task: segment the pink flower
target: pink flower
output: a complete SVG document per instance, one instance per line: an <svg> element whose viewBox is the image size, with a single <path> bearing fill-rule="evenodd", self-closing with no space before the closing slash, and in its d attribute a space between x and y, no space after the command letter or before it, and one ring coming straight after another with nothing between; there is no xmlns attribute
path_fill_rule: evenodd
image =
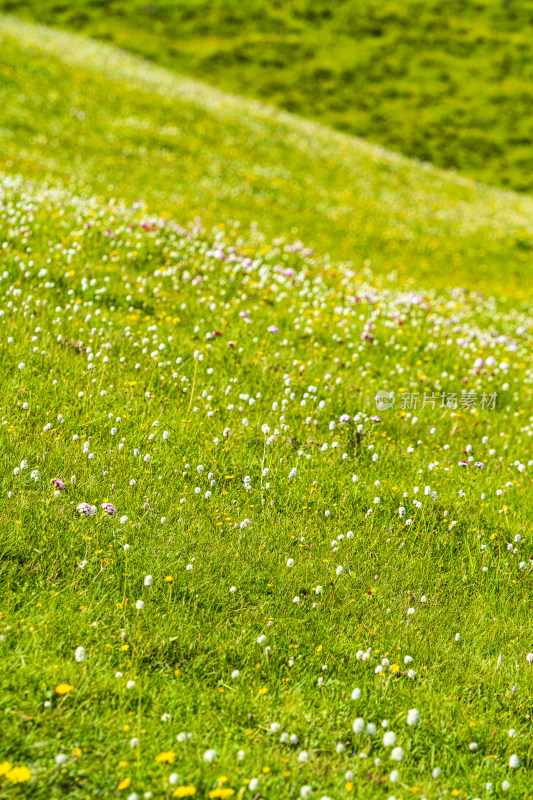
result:
<svg viewBox="0 0 533 800"><path fill-rule="evenodd" d="M63 490L66 488L66 484L60 479L52 479L51 483L56 489Z"/></svg>
<svg viewBox="0 0 533 800"><path fill-rule="evenodd" d="M116 513L116 509L114 505L110 502L106 502L101 505L101 507L108 516L114 516Z"/></svg>
<svg viewBox="0 0 533 800"><path fill-rule="evenodd" d="M77 507L78 512L83 516L91 516L97 514L97 507L85 502L81 502Z"/></svg>

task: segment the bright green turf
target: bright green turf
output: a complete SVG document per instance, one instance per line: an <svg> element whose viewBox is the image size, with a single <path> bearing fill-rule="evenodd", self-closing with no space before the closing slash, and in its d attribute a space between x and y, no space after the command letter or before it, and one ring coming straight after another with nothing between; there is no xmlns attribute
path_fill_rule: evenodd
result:
<svg viewBox="0 0 533 800"><path fill-rule="evenodd" d="M228 96L143 63L112 48L66 34L29 27L13 19L3 18L0 24L0 146L0 167L36 176L76 177L94 191L133 200L143 198L154 211L166 210L184 223L199 214L209 225L230 219L247 226L255 220L269 236L294 235L336 259L350 259L359 273L367 265L411 285L439 286L460 285L485 292L499 292L504 274L507 297L526 301L533 267L533 199L489 189L373 147L361 141L241 99Z"/></svg>
<svg viewBox="0 0 533 800"><path fill-rule="evenodd" d="M491 184L527 191L533 190L532 118L533 92L533 0L301 0L98 0L0 0L0 8L37 21L81 31L123 47L182 73L203 79L229 91L259 98L394 149Z"/></svg>
<svg viewBox="0 0 533 800"><path fill-rule="evenodd" d="M315 800L530 798L533 763L531 606L532 327L527 308L532 201L457 179L308 123L189 82L89 41L2 19L0 47L1 148L0 219L0 796L6 800L173 797L196 789L196 797L295 798L309 785ZM398 766L382 743L385 718L405 755ZM397 404L374 419L376 390L394 391ZM375 738L352 730L357 716L378 726ZM82 500L98 506L97 515L84 518L76 509ZM401 409L402 394L417 392L417 410ZM495 410L481 408L483 395L498 393ZM333 253L312 256L295 238ZM442 408L444 393L459 399L457 410ZM418 726L406 725L410 708L421 712ZM208 223L182 228L198 212ZM281 733L296 733L299 743L281 743ZM114 502L117 516L104 515L104 502ZM208 748L218 752L214 765L203 760ZM474 391L477 409L461 408ZM480 281L498 296L483 298ZM54 497L53 479L67 483ZM464 283L471 291L441 288Z"/></svg>
<svg viewBox="0 0 533 800"><path fill-rule="evenodd" d="M525 318L474 297L426 294L423 299L374 286L255 234L248 242L222 230L186 235L171 224L137 211L4 180L4 278L1 284L2 441L0 686L2 730L0 762L31 770L31 780L20 784L0 778L5 798L109 797L126 777L132 781L121 795L151 791L156 799L172 796L171 774L206 798L222 775L236 792L258 777L262 798L297 797L303 784L334 798L386 798L393 794L392 762L379 734L372 740L351 730L354 717L378 724L387 719L406 755L400 767L401 797L416 786L426 798L483 796L484 783L510 780L515 798L526 798L533 764L531 709L531 558L531 335ZM439 393L436 408L400 409L403 392ZM374 422L376 389L395 391L397 405ZM81 518L75 507L83 500L98 506L97 517ZM474 369L474 360L490 356L510 366ZM498 392L496 410L480 410L482 393ZM477 393L478 411L461 409L466 390ZM442 409L443 393L457 393L458 410ZM405 717L411 708L420 710L420 726L410 730ZM280 745L281 732L297 733L298 746ZM100 507L107 500L116 504L117 516L106 517ZM202 760L209 747L219 754L213 767ZM53 478L68 484L54 499ZM373 648L368 663L357 659L356 652ZM514 771L506 766L513 753L523 766ZM87 650L84 663L73 660L78 646ZM172 765L158 763L156 756L169 751ZM176 741L180 732L194 734L189 744ZM56 693L62 683L73 688L63 697ZM382 657L391 663L376 675Z"/></svg>

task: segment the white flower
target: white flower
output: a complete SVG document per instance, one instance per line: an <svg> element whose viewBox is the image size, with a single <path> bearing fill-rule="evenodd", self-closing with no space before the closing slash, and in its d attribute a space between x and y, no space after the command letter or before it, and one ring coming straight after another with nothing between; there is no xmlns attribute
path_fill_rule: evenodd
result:
<svg viewBox="0 0 533 800"><path fill-rule="evenodd" d="M300 796L303 800L307 800L311 797L312 793L312 789L310 785L305 785L301 787L300 792Z"/></svg>
<svg viewBox="0 0 533 800"><path fill-rule="evenodd" d="M340 564L336 569L336 572L337 576L341 576L343 573L343 568Z"/></svg>
<svg viewBox="0 0 533 800"><path fill-rule="evenodd" d="M504 792L505 792L509 791L510 787L510 783L506 780L504 780L501 787Z"/></svg>
<svg viewBox="0 0 533 800"><path fill-rule="evenodd" d="M120 524L126 524L128 521L128 517L125 515L124 515L120 517Z"/></svg>
<svg viewBox="0 0 533 800"><path fill-rule="evenodd" d="M86 657L86 653L85 649L81 646L80 646L76 649L75 654L75 658L76 662L80 663L84 661Z"/></svg>
<svg viewBox="0 0 533 800"><path fill-rule="evenodd" d="M237 679L240 677L240 673L239 670L233 670L231 674L232 679Z"/></svg>
<svg viewBox="0 0 533 800"><path fill-rule="evenodd" d="M390 782L395 783L393 782L397 782L399 779L399 772L398 770L394 770L390 772L389 778Z"/></svg>
<svg viewBox="0 0 533 800"><path fill-rule="evenodd" d="M135 687L135 681L131 680L129 681L128 681L126 685L128 689L131 689Z"/></svg>
<svg viewBox="0 0 533 800"><path fill-rule="evenodd" d="M478 748L478 744L476 742L472 742L469 744L469 748L471 752L476 752Z"/></svg>
<svg viewBox="0 0 533 800"><path fill-rule="evenodd" d="M509 767L512 768L517 768L521 765L520 764L518 757L516 754L514 754L510 756L509 763Z"/></svg>
<svg viewBox="0 0 533 800"><path fill-rule="evenodd" d="M144 579L144 584L145 586L149 586L153 585L153 578L151 575L147 575Z"/></svg>
<svg viewBox="0 0 533 800"><path fill-rule="evenodd" d="M279 723L275 722L272 722L270 728L272 732L279 732L281 729L281 727Z"/></svg>
<svg viewBox="0 0 533 800"><path fill-rule="evenodd" d="M441 776L441 772L440 768L436 767L435 767L432 772L432 776L435 780L436 779Z"/></svg>
<svg viewBox="0 0 533 800"><path fill-rule="evenodd" d="M259 782L257 778L254 778L249 781L249 783L248 787L251 792L256 792L259 786Z"/></svg>
<svg viewBox="0 0 533 800"><path fill-rule="evenodd" d="M365 727L364 719L362 718L356 718L353 723L353 730L356 734L360 734L364 731Z"/></svg>
<svg viewBox="0 0 533 800"><path fill-rule="evenodd" d="M144 609L144 605L145 605L143 600L137 600L136 603L136 608L137 610L141 610Z"/></svg>
<svg viewBox="0 0 533 800"><path fill-rule="evenodd" d="M388 731L384 734L383 739L383 746L386 747L392 747L395 745L396 741L396 735L393 731Z"/></svg>
<svg viewBox="0 0 533 800"><path fill-rule="evenodd" d="M361 690L357 688L352 691L351 698L352 700L356 700L360 699L361 695Z"/></svg>
<svg viewBox="0 0 533 800"><path fill-rule="evenodd" d="M212 763L216 760L216 756L217 756L216 750L212 749L209 749L204 753L203 758L204 762L208 763Z"/></svg>
<svg viewBox="0 0 533 800"><path fill-rule="evenodd" d="M61 765L65 763L68 759L67 755L63 753L59 753L55 758L55 761L57 765Z"/></svg>
<svg viewBox="0 0 533 800"><path fill-rule="evenodd" d="M533 665L533 652L527 654L526 659L530 665Z"/></svg>
<svg viewBox="0 0 533 800"><path fill-rule="evenodd" d="M286 565L289 569L290 568L295 564L294 559L290 558L289 558L286 563Z"/></svg>
<svg viewBox="0 0 533 800"><path fill-rule="evenodd" d="M302 763L304 763L308 761L309 757L308 752L306 751L301 751L298 757L298 761Z"/></svg>
<svg viewBox="0 0 533 800"><path fill-rule="evenodd" d="M246 755L244 750L239 750L237 754L237 757L238 761L242 761L244 760Z"/></svg>
<svg viewBox="0 0 533 800"><path fill-rule="evenodd" d="M420 715L417 709L412 709L408 711L407 720L407 724L411 726L414 726L418 724L420 717Z"/></svg>
<svg viewBox="0 0 533 800"><path fill-rule="evenodd" d="M400 747L395 747L392 751L390 756L392 760L399 762L403 759L404 753L403 749Z"/></svg>
<svg viewBox="0 0 533 800"><path fill-rule="evenodd" d="M169 783L172 785L176 785L179 781L179 775L176 773L171 773L171 774L168 779Z"/></svg>

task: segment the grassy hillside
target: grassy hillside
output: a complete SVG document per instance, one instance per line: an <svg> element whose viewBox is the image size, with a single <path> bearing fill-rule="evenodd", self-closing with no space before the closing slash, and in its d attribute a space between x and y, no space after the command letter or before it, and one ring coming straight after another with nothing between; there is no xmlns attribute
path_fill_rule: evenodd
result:
<svg viewBox="0 0 533 800"><path fill-rule="evenodd" d="M402 293L361 281L284 240L271 243L258 233L238 239L231 231L187 229L137 208L3 177L1 184L3 273L0 286L2 447L0 579L0 794L9 800L100 797L315 798L483 797L489 783L498 797L508 783L513 798L531 798L533 657L531 615L531 319L462 293ZM373 398L379 389L395 394L395 407L378 413Z"/></svg>
<svg viewBox="0 0 533 800"><path fill-rule="evenodd" d="M0 717L0 797L4 800L165 799L191 797L213 800L386 800L505 797L532 800L533 696L531 481L533 324L529 310L533 200L483 187L249 100L226 95L88 39L4 18L0 18Z"/></svg>
<svg viewBox="0 0 533 800"><path fill-rule="evenodd" d="M3 18L0 25L0 102L3 108L0 129L0 166L37 177L48 175L84 182L92 191L131 200L143 199L157 212L164 210L185 222L199 214L209 225L232 219L247 227L256 221L269 236L296 236L335 259L351 260L359 273L368 265L404 285L448 286L458 285L484 292L499 292L505 273L506 297L526 301L532 268L533 200L483 187L392 154L355 139L246 100L222 94L84 38L29 26L12 18Z"/></svg>
<svg viewBox="0 0 533 800"><path fill-rule="evenodd" d="M337 0L245 0L69 0L0 0L0 8L38 21L77 30L114 43L175 70L205 80L226 90L255 97L442 167L451 168L483 182L524 191L533 191L532 119L533 89L533 0Z"/></svg>

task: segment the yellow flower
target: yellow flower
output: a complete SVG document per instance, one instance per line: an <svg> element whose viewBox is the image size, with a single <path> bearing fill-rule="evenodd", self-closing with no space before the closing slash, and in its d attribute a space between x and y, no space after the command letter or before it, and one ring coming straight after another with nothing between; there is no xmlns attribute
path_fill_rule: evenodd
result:
<svg viewBox="0 0 533 800"><path fill-rule="evenodd" d="M398 664L396 663L395 663L391 665L390 669L391 673L395 674L396 673L398 672L400 668Z"/></svg>
<svg viewBox="0 0 533 800"><path fill-rule="evenodd" d="M1 763L0 764L0 776L4 775L12 769L12 765L9 761L5 761Z"/></svg>
<svg viewBox="0 0 533 800"><path fill-rule="evenodd" d="M220 787L209 792L209 798L215 798L219 800L224 800L231 797L235 793L233 789L229 788L224 788Z"/></svg>
<svg viewBox="0 0 533 800"><path fill-rule="evenodd" d="M156 762L163 763L171 763L175 760L176 754L174 751L167 751L161 753L155 757Z"/></svg>
<svg viewBox="0 0 533 800"><path fill-rule="evenodd" d="M73 687L73 686L66 683L61 683L55 687L55 692L60 695L65 695L72 691Z"/></svg>
<svg viewBox="0 0 533 800"><path fill-rule="evenodd" d="M118 790L122 790L127 788L130 786L131 782L130 778L128 777L127 777L120 781L120 782L118 786Z"/></svg>
<svg viewBox="0 0 533 800"><path fill-rule="evenodd" d="M187 786L183 786L176 788L173 794L173 797L180 798L190 797L195 796L197 792L196 787L191 785Z"/></svg>
<svg viewBox="0 0 533 800"><path fill-rule="evenodd" d="M14 766L6 773L5 777L9 780L14 783L20 783L25 782L29 780L31 776L31 771L25 766Z"/></svg>

